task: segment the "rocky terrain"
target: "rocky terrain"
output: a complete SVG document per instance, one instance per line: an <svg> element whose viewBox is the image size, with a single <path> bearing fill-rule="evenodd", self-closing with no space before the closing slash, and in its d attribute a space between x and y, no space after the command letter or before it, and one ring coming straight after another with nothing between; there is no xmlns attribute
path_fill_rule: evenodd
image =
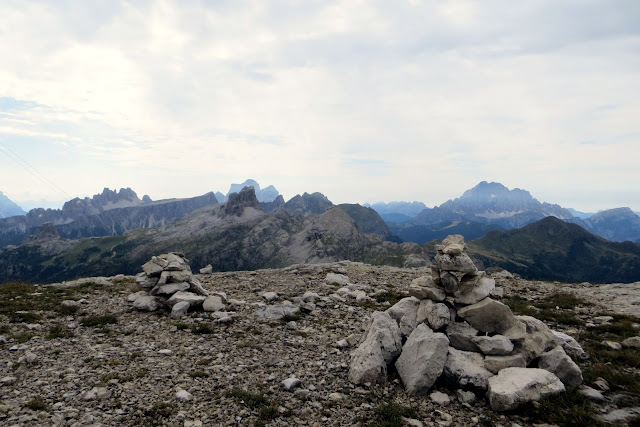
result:
<svg viewBox="0 0 640 427"><path fill-rule="evenodd" d="M488 276L503 293L502 299L516 314L533 315L555 330L576 338L588 355L575 359L584 373L584 389L567 387L567 393L509 412L493 412L482 394L472 396L438 380L427 395L408 395L397 372L390 368L387 382L354 384L349 379L351 355L361 341L375 311L384 311L408 295L413 281L432 272L427 268L398 268L345 261L320 264L300 264L280 269L212 273L206 267L201 274L183 275L186 281L196 280L217 303L172 316L169 309L140 311L132 305L146 277L166 277L163 286L186 267L179 256L145 266L145 275L87 279L49 285L3 284L0 289L0 423L7 425L165 425L186 426L209 425L358 425L467 426L597 425L612 422L617 425L635 425L640 404L639 350L640 283L600 285L526 281L503 270Z"/></svg>

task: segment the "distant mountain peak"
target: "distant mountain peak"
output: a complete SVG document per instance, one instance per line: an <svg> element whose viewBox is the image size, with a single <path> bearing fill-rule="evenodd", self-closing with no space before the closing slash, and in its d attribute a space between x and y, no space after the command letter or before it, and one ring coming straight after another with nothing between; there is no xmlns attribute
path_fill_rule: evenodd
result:
<svg viewBox="0 0 640 427"><path fill-rule="evenodd" d="M495 199L502 199L524 201L535 200L528 191L517 188L511 190L502 184L502 183L482 181L479 184L463 193L460 199L472 199L478 201L491 201Z"/></svg>
<svg viewBox="0 0 640 427"><path fill-rule="evenodd" d="M219 197L223 194L219 193L216 193L217 198L221 201L227 200L229 196L233 193L238 193L246 187L252 187L255 191L256 196L258 201L264 203L273 202L279 195L279 193L273 185L270 185L263 189L262 189L257 181L253 179L248 179L241 184L231 184L230 188L226 195L227 196Z"/></svg>
<svg viewBox="0 0 640 427"><path fill-rule="evenodd" d="M21 215L25 215L26 213L20 206L11 200L5 195L0 191L0 218L15 216Z"/></svg>

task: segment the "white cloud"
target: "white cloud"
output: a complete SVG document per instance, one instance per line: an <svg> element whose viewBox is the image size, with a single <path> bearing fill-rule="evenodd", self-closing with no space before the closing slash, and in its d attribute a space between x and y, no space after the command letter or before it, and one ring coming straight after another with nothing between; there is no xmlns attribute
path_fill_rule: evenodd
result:
<svg viewBox="0 0 640 427"><path fill-rule="evenodd" d="M229 182L254 177L265 185L273 183L288 197L304 191L322 191L335 201L422 200L433 206L486 179L530 190L537 198L560 202L565 193L592 187L630 195L640 177L633 164L639 147L640 72L640 7L636 2L454 1L365 2L354 0L325 2L279 1L161 1L46 2L36 1L4 2L0 7L0 56L4 58L0 73L0 96L33 105L19 110L0 111L0 138L27 158L30 144L51 152L57 164L39 163L74 194L89 195L107 185L128 186L156 198L225 190ZM0 173L3 184L20 172L11 166ZM23 182L33 199L47 196ZM585 196L583 210L596 202ZM81 182L73 175L88 174Z"/></svg>

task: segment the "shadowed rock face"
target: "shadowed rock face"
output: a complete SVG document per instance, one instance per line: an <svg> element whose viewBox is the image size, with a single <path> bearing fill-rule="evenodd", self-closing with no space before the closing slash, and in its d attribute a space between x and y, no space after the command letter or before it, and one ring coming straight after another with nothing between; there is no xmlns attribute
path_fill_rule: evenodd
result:
<svg viewBox="0 0 640 427"><path fill-rule="evenodd" d="M23 215L26 213L21 207L11 200L0 191L0 218L10 217L19 215Z"/></svg>
<svg viewBox="0 0 640 427"><path fill-rule="evenodd" d="M260 204L257 198L254 190L250 187L245 187L238 193L231 193L223 211L225 215L230 215L241 216L245 207L251 207L256 209L260 209Z"/></svg>

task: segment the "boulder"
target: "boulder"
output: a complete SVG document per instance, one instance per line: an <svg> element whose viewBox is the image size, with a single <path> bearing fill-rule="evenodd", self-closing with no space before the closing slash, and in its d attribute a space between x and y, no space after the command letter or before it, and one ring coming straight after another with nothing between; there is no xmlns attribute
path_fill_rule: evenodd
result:
<svg viewBox="0 0 640 427"><path fill-rule="evenodd" d="M189 289L190 285L184 281L179 283L170 283L162 285L158 285L153 288L150 293L153 295L165 295L169 296L179 291L184 291Z"/></svg>
<svg viewBox="0 0 640 427"><path fill-rule="evenodd" d="M201 295L197 295L193 293L184 291L180 291L173 294L167 301L167 306L172 307L179 302L188 302L191 307L197 307L202 306L207 297Z"/></svg>
<svg viewBox="0 0 640 427"><path fill-rule="evenodd" d="M484 365L486 369L495 374L496 374L503 369L513 367L526 368L526 362L522 355L516 354L515 355L495 356L486 356L484 359Z"/></svg>
<svg viewBox="0 0 640 427"><path fill-rule="evenodd" d="M473 341L473 338L478 334L478 330L469 325L467 322L451 322L446 329L446 333L450 341L450 345L455 348L460 350L474 352L481 352L477 346Z"/></svg>
<svg viewBox="0 0 640 427"><path fill-rule="evenodd" d="M556 337L553 333L542 321L530 316L516 316L516 319L525 325L525 335L523 340L516 341L514 351L516 353L522 354L528 364L545 352L550 350L558 345L561 345L562 340Z"/></svg>
<svg viewBox="0 0 640 427"><path fill-rule="evenodd" d="M423 276L413 280L409 288L409 294L421 300L424 299L429 299L433 301L440 302L444 300L446 296L444 290L438 287L434 282L432 276Z"/></svg>
<svg viewBox="0 0 640 427"><path fill-rule="evenodd" d="M450 347L448 351L448 357L443 372L446 379L464 389L470 389L478 391L486 391L488 386L488 379L494 375L484 367L484 358L480 353L466 352Z"/></svg>
<svg viewBox="0 0 640 427"><path fill-rule="evenodd" d="M512 341L506 337L501 335L495 335L493 336L477 336L472 338L472 340L478 347L483 354L488 355L508 355L514 348Z"/></svg>
<svg viewBox="0 0 640 427"><path fill-rule="evenodd" d="M442 246L445 248L450 245L454 244L458 244L462 246L463 246L463 250L466 250L467 248L466 244L464 240L464 236L460 234L454 234L452 235L448 235L442 242Z"/></svg>
<svg viewBox="0 0 640 427"><path fill-rule="evenodd" d="M329 273L325 278L325 282L330 285L348 286L349 282L350 282L348 277L345 275L333 273Z"/></svg>
<svg viewBox="0 0 640 427"><path fill-rule="evenodd" d="M487 298L477 303L462 308L458 310L458 316L464 319L472 326L482 332L491 333L497 333L505 336L511 339L522 339L526 332L525 325L515 317L508 306L490 298Z"/></svg>
<svg viewBox="0 0 640 427"><path fill-rule="evenodd" d="M574 338L564 333L553 330L551 330L555 337L560 339L562 342L562 346L566 353L571 356L577 357L583 359L587 357L586 353L584 350Z"/></svg>
<svg viewBox="0 0 640 427"><path fill-rule="evenodd" d="M450 323L451 315L449 308L443 303L435 303L430 300L422 300L417 315L418 324L426 321L433 330L439 330Z"/></svg>
<svg viewBox="0 0 640 427"><path fill-rule="evenodd" d="M453 295L457 291L459 287L459 281L456 275L452 274L452 272L444 271L440 274L440 278L445 291L445 293Z"/></svg>
<svg viewBox="0 0 640 427"><path fill-rule="evenodd" d="M260 307L254 314L258 319L266 321L277 321L282 320L285 316L289 316L297 314L301 310L297 306L290 304L277 304L275 305L271 305Z"/></svg>
<svg viewBox="0 0 640 427"><path fill-rule="evenodd" d="M351 362L349 372L349 379L353 384L376 383L385 383L387 380L387 364L382 354L381 348L378 342L373 338L365 341L355 350L351 354Z"/></svg>
<svg viewBox="0 0 640 427"><path fill-rule="evenodd" d="M222 311L226 308L226 304L224 302L222 297L218 295L212 295L207 297L203 303L203 310L207 312L215 312Z"/></svg>
<svg viewBox="0 0 640 427"><path fill-rule="evenodd" d="M213 272L213 268L211 264L208 264L206 267L202 268L199 270L200 274L210 274Z"/></svg>
<svg viewBox="0 0 640 427"><path fill-rule="evenodd" d="M408 297L402 299L385 311L398 323L402 337L409 336L417 325L417 314L418 310L421 305L421 301L414 297Z"/></svg>
<svg viewBox="0 0 640 427"><path fill-rule="evenodd" d="M538 363L538 367L554 374L560 379L565 386L577 386L582 384L583 379L581 370L578 366L565 352L561 346L556 346L555 348L542 354Z"/></svg>
<svg viewBox="0 0 640 427"><path fill-rule="evenodd" d="M155 277L159 276L163 271L163 269L167 266L167 262L158 258L154 256L152 259L143 265L142 268L147 277Z"/></svg>
<svg viewBox="0 0 640 427"><path fill-rule="evenodd" d="M533 401L537 401L548 396L563 392L565 388L561 381L553 374L543 369L529 368L514 368L502 369L498 374L489 379L488 396L491 408L496 411L507 411L512 410L524 403Z"/></svg>
<svg viewBox="0 0 640 427"><path fill-rule="evenodd" d="M463 273L472 273L478 271L475 265L469 256L465 253L458 255L454 256L443 253L442 254L438 253L435 257L435 261L437 265L440 270L451 271L455 271Z"/></svg>
<svg viewBox="0 0 640 427"><path fill-rule="evenodd" d="M466 277L471 275L465 275L462 280L458 289L454 294L454 299L457 304L468 305L474 304L489 296L495 287L495 280L487 277L481 277L478 281L474 283L475 277L465 280Z"/></svg>
<svg viewBox="0 0 640 427"><path fill-rule="evenodd" d="M141 311L155 311L163 307L163 301L155 296L147 295L139 295L133 302L133 307Z"/></svg>
<svg viewBox="0 0 640 427"><path fill-rule="evenodd" d="M433 385L442 372L447 358L449 340L443 333L434 333L426 324L420 324L414 330L407 340L398 359L395 364L395 366L405 386L406 392L413 395L426 393Z"/></svg>
<svg viewBox="0 0 640 427"><path fill-rule="evenodd" d="M174 318L179 318L185 315L188 311L190 307L190 303L186 301L182 301L173 305L170 316Z"/></svg>
<svg viewBox="0 0 640 427"><path fill-rule="evenodd" d="M637 349L640 348L640 336L633 336L635 337L630 337L621 342L622 347L627 348L633 348Z"/></svg>
<svg viewBox="0 0 640 427"><path fill-rule="evenodd" d="M372 338L377 342L381 349L383 357L386 363L391 363L400 353L402 349L402 339L400 330L396 321L386 312L379 312L377 311L373 313L371 323L365 334L364 342Z"/></svg>

